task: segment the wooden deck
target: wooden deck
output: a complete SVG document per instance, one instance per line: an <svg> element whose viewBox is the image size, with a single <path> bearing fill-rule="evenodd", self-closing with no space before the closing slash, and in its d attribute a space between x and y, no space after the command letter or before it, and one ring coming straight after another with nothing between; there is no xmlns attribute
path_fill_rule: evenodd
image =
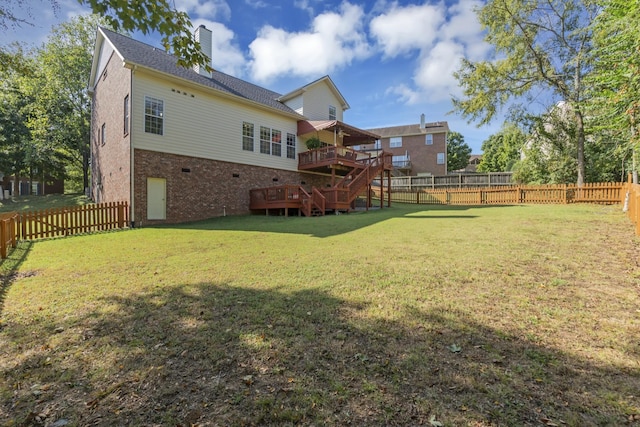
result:
<svg viewBox="0 0 640 427"><path fill-rule="evenodd" d="M299 154L299 169L331 173L332 187L320 189L313 187L309 190L297 185L284 185L250 190L250 209L254 211L264 210L267 215L271 212L283 213L287 217L291 209L295 209L297 213L307 216L323 215L328 211L340 211L347 212L354 208L355 200L372 182L377 177L392 169L392 154L384 153L376 157L344 147L335 147L331 146ZM371 205L371 197L367 191L367 206ZM336 175L340 178L336 184Z"/></svg>

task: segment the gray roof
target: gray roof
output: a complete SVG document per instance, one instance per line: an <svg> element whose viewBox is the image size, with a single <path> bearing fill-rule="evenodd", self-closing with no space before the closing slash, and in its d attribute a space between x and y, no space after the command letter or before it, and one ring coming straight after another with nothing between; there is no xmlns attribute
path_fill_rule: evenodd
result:
<svg viewBox="0 0 640 427"><path fill-rule="evenodd" d="M448 124L445 120L441 122L425 123L425 129L421 129L419 124L404 125L371 129L366 130L379 135L383 138L402 136L417 135L430 133L441 133L449 131Z"/></svg>
<svg viewBox="0 0 640 427"><path fill-rule="evenodd" d="M270 108L289 114L297 115L302 118L300 114L283 103L276 100L283 95L272 91L221 72L214 70L211 78L206 77L199 74L191 68L187 68L177 65L177 58L163 50L122 35L102 27L101 31L123 58L124 62L150 69L182 79L250 101L258 103Z"/></svg>

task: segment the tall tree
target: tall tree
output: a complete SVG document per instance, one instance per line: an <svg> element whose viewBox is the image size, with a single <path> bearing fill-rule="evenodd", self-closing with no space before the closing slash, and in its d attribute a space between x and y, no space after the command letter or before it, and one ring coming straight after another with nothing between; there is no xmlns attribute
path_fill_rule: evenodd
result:
<svg viewBox="0 0 640 427"><path fill-rule="evenodd" d="M90 127L91 102L87 87L87 77L90 73L96 26L105 24L104 20L95 15L77 16L77 17L54 28L47 42L37 53L36 62L38 66L29 88L35 101L33 107L35 113L29 124L35 141L44 146L56 147L58 154L64 154L73 167L82 172L83 188L89 187Z"/></svg>
<svg viewBox="0 0 640 427"><path fill-rule="evenodd" d="M81 4L89 6L94 13L104 17L111 27L117 30L121 29L128 32L138 30L145 34L156 32L161 35L161 41L166 51L174 52L179 59L179 65L189 67L196 64L210 68L209 59L202 53L199 43L195 41L191 31L192 24L187 13L177 9L174 2L170 0L141 0L133 1L111 0L77 0ZM33 15L26 0L16 0L12 2L0 4L0 31L7 32L20 25L32 25ZM4 49L0 46L0 70L5 69L8 64L4 61L10 58L4 54ZM18 10L27 10L27 18L21 18L13 11ZM59 4L57 0L49 0L54 12L58 10Z"/></svg>
<svg viewBox="0 0 640 427"><path fill-rule="evenodd" d="M595 62L593 71L588 81L592 86L588 115L597 129L606 129L608 134L624 141L621 150L637 157L640 150L640 72L640 3L636 1L620 0L601 0L603 9L593 24ZM637 163L634 168L637 181Z"/></svg>
<svg viewBox="0 0 640 427"><path fill-rule="evenodd" d="M478 12L479 19L486 32L485 40L494 47L494 60L474 62L465 59L455 75L463 89L464 99L453 98L454 110L461 113L472 121L478 119L481 125L490 122L499 110L509 102L523 98L530 100L542 91L570 103L573 107L576 130L577 182L580 186L584 182L585 172L584 148L585 138L583 107L585 89L583 80L589 69L590 57L591 35L588 29L598 11L598 7L590 0L489 0Z"/></svg>
<svg viewBox="0 0 640 427"><path fill-rule="evenodd" d="M526 136L519 127L512 123L505 123L501 129L497 134L492 135L482 143L482 158L477 169L478 172L505 172L512 171L513 167L520 159L521 151L525 144L526 140Z"/></svg>
<svg viewBox="0 0 640 427"><path fill-rule="evenodd" d="M454 171L464 169L468 165L470 156L472 151L468 144L465 143L463 135L454 131L452 131L447 134L447 171Z"/></svg>

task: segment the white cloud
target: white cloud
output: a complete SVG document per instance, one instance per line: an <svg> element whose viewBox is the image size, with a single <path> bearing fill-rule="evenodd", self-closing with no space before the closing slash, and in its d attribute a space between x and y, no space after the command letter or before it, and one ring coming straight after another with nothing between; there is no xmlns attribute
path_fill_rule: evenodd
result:
<svg viewBox="0 0 640 427"><path fill-rule="evenodd" d="M231 8L225 0L176 0L176 7L180 10L186 11L192 18L208 19L211 20L218 19L229 20L231 16Z"/></svg>
<svg viewBox="0 0 640 427"><path fill-rule="evenodd" d="M412 83L404 83L390 87L386 93L398 96L399 101L410 105L424 102L435 103L450 99L451 95L460 95L460 89L453 73L459 68L461 59L465 57L474 61L484 59L491 47L483 41L482 30L476 16L476 8L483 6L480 0L458 0L460 2L451 4L446 11L442 3L436 6L427 4L403 6L393 3L388 11L372 19L370 26L372 35L376 38L380 49L386 57L394 57L401 54L408 56L415 55Z"/></svg>
<svg viewBox="0 0 640 427"><path fill-rule="evenodd" d="M205 27L212 31L212 68L234 76L241 76L244 72L246 64L246 60L241 50L234 41L235 35L233 31L228 29L225 25L215 22L200 19L193 21L195 29L200 25L205 25Z"/></svg>
<svg viewBox="0 0 640 427"><path fill-rule="evenodd" d="M386 57L393 57L417 49L425 49L431 46L438 36L438 31L445 19L445 11L442 5L410 5L402 8L395 3L389 11L373 18L370 24L370 32L376 39Z"/></svg>
<svg viewBox="0 0 640 427"><path fill-rule="evenodd" d="M310 77L329 73L338 68L348 65L355 59L364 59L370 55L370 50L362 24L364 15L362 7L345 2L341 4L339 12L326 12L313 19L310 31L290 33L271 26L265 26L259 32L257 37L249 46L252 59L249 64L253 78L259 81L265 82L278 76L289 75Z"/></svg>

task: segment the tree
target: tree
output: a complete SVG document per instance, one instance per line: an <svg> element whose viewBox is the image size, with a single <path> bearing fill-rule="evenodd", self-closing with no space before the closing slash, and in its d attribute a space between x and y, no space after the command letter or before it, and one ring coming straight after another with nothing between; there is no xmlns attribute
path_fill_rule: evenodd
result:
<svg viewBox="0 0 640 427"><path fill-rule="evenodd" d="M592 85L588 112L595 128L606 130L609 135L623 142L619 150L636 155L640 149L640 99L638 95L640 91L640 5L637 1L619 0L601 0L603 10L593 24L595 62L593 71L587 81Z"/></svg>
<svg viewBox="0 0 640 427"><path fill-rule="evenodd" d="M452 171L464 169L468 164L472 149L464 141L464 136L458 132L452 131L447 134L447 170Z"/></svg>
<svg viewBox="0 0 640 427"><path fill-rule="evenodd" d="M81 171L83 188L87 188L89 183L90 133L91 100L88 93L87 80L92 64L92 49L95 43L95 29L97 25L105 25L105 20L95 15L77 16L77 17L54 28L47 42L37 51L36 58L37 68L28 89L34 100L33 106L34 116L29 123L34 141L39 142L41 146L48 145L56 149L59 157L65 157L73 169Z"/></svg>
<svg viewBox="0 0 640 427"><path fill-rule="evenodd" d="M124 30L129 32L138 30L145 34L156 32L162 36L161 41L165 50L173 52L179 59L178 64L185 67L190 67L197 64L205 67L210 71L209 59L201 50L200 44L196 42L191 31L192 26L188 13L177 10L171 0L141 0L133 1L111 0L78 0L79 3L90 7L94 13L104 17L107 23L116 30ZM18 25L30 25L29 20L19 18L13 13L14 9L24 9L27 3L25 0L19 0L0 5L0 28L5 32ZM7 57L2 53L4 49L0 48L0 70L7 68L5 61ZM57 0L49 0L55 12L59 6ZM31 12L27 6L27 14L33 19Z"/></svg>
<svg viewBox="0 0 640 427"><path fill-rule="evenodd" d="M500 131L496 134L492 135L482 143L482 158L477 169L478 172L503 172L512 171L513 167L520 159L521 151L525 144L526 136L519 127L512 123L505 123Z"/></svg>
<svg viewBox="0 0 640 427"><path fill-rule="evenodd" d="M474 62L465 59L458 71L454 74L463 89L464 99L453 98L454 110L473 121L478 119L481 125L490 122L499 110L511 101L524 98L529 101L538 94L551 92L553 96L570 103L573 107L576 135L577 182L580 186L584 182L585 172L584 150L585 136L583 110L585 88L583 80L589 69L590 60L591 34L588 30L598 11L598 7L589 0L490 0L478 12L479 19L486 32L485 40L494 47L494 60Z"/></svg>

